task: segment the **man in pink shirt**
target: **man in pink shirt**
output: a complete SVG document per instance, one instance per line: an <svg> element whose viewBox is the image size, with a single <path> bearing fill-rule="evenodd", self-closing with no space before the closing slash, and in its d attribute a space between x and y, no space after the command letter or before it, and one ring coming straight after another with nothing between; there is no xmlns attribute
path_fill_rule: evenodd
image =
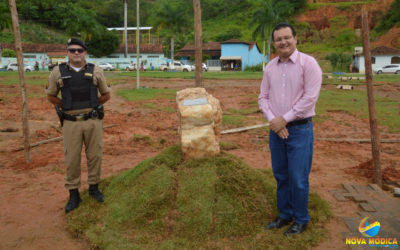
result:
<svg viewBox="0 0 400 250"><path fill-rule="evenodd" d="M276 219L266 226L269 229L279 228L290 223L294 220L294 222L284 234L287 236L303 233L310 219L308 212L309 178L312 163L313 149L313 129L312 118L315 114L315 107L319 94L322 81L322 71L314 58L298 51L296 47L297 41L296 33L293 27L286 23L279 23L273 30L272 34L273 42L279 56L270 61L265 68L258 101L263 114L270 124L269 147L270 145L272 168L277 184L277 206L280 214Z"/></svg>

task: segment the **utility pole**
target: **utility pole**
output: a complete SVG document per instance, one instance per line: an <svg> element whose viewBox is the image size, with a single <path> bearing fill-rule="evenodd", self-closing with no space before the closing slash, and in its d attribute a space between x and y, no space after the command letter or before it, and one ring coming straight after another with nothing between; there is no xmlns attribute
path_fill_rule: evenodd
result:
<svg viewBox="0 0 400 250"><path fill-rule="evenodd" d="M30 150L30 138L29 131L28 110L28 106L26 90L26 83L24 73L24 67L22 49L20 31L19 26L18 15L15 0L9 0L10 12L11 12L12 22L14 34L14 44L16 51L19 76L21 93L22 103L22 118L23 124L24 146L26 163L31 163Z"/></svg>
<svg viewBox="0 0 400 250"><path fill-rule="evenodd" d="M137 76L136 74L137 89L141 88L140 87L140 67L139 63L140 53L140 41L139 37L140 33L140 25L139 4L139 0L137 0L137 21L136 38L136 45L137 63Z"/></svg>
<svg viewBox="0 0 400 250"><path fill-rule="evenodd" d="M170 66L171 64L170 68L172 69L175 69L174 64L174 34L172 34L171 41L171 62Z"/></svg>
<svg viewBox="0 0 400 250"><path fill-rule="evenodd" d="M127 0L124 0L124 57L127 58L128 52L128 45L127 28Z"/></svg>
<svg viewBox="0 0 400 250"><path fill-rule="evenodd" d="M369 35L368 14L367 10L365 5L363 5L361 14L362 20L363 47L363 51L365 60L365 68L367 84L369 115L371 135L372 153L373 162L374 170L374 182L382 188L382 176L380 162L380 139L377 121L373 89L372 73L372 69L370 49Z"/></svg>
<svg viewBox="0 0 400 250"><path fill-rule="evenodd" d="M202 79L202 32L201 15L201 11L200 0L193 0L194 13L195 39L195 63L196 73L195 86L197 87L201 87L203 86Z"/></svg>
<svg viewBox="0 0 400 250"><path fill-rule="evenodd" d="M2 64L2 47L0 42L0 67L4 66Z"/></svg>

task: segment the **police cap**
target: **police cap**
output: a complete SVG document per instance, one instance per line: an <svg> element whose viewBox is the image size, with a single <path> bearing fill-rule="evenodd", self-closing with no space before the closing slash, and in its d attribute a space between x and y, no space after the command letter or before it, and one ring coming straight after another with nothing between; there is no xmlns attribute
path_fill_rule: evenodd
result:
<svg viewBox="0 0 400 250"><path fill-rule="evenodd" d="M86 50L87 50L87 46L86 45L82 40L75 38L69 38L67 42L67 47L71 45L78 45L80 46Z"/></svg>

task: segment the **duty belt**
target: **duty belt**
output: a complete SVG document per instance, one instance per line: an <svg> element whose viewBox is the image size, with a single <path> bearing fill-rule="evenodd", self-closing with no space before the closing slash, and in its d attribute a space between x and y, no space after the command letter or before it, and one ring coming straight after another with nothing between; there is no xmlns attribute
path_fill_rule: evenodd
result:
<svg viewBox="0 0 400 250"><path fill-rule="evenodd" d="M84 114L72 115L66 114L68 113L63 113L64 119L72 121L84 121L89 119L90 118L95 119L99 117L99 115L98 111L94 109L88 113Z"/></svg>

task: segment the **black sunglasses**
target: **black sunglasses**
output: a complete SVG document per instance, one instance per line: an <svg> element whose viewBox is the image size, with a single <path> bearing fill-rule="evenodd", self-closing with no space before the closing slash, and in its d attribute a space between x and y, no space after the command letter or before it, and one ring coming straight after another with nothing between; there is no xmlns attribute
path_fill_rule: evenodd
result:
<svg viewBox="0 0 400 250"><path fill-rule="evenodd" d="M80 48L74 49L76 48L69 48L71 49L66 49L71 53L79 52L78 53L80 54L84 52L85 50Z"/></svg>

